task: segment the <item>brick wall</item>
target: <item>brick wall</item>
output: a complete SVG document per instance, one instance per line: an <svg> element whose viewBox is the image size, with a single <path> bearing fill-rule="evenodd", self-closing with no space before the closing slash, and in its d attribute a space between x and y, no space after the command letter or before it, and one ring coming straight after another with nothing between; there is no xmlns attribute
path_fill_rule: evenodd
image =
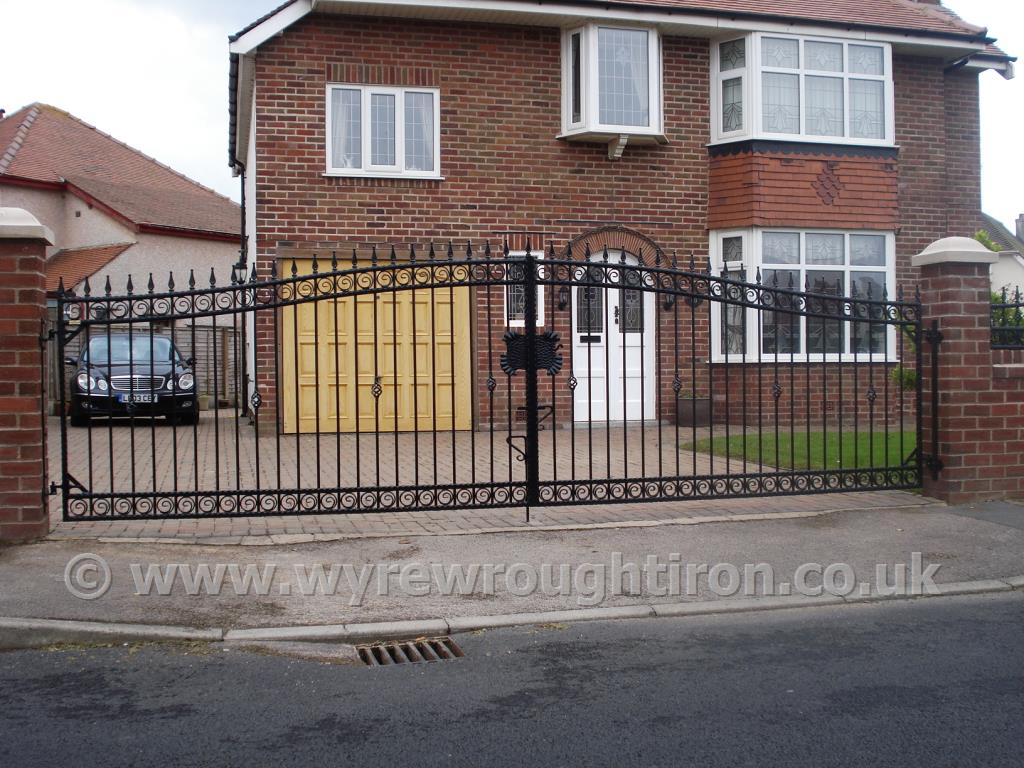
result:
<svg viewBox="0 0 1024 768"><path fill-rule="evenodd" d="M45 497L46 477L45 454L45 426L42 416L43 385L41 379L43 356L39 340L45 315L45 242L36 240L0 239L0 303L4 308L0 324L0 335L4 340L0 354L0 542L35 539L47 534L49 525Z"/></svg>
<svg viewBox="0 0 1024 768"><path fill-rule="evenodd" d="M855 153L843 155L821 153L812 145L790 153L744 150L735 154L722 154L711 158L708 225L710 229L781 226L810 228L824 226L852 229L873 229L891 232L897 228L898 214L897 164L894 157L859 156Z"/></svg>

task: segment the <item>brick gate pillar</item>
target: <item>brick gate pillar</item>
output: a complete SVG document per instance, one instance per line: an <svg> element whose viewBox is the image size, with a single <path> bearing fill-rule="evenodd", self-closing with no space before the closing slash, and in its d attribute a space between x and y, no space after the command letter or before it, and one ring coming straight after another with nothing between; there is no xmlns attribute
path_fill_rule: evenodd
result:
<svg viewBox="0 0 1024 768"><path fill-rule="evenodd" d="M40 341L46 315L45 270L46 247L54 242L52 233L25 210L0 207L0 363L0 543L21 542L45 536L50 531L46 490L46 447L43 375L44 354Z"/></svg>
<svg viewBox="0 0 1024 768"><path fill-rule="evenodd" d="M938 347L938 416L933 418L931 344L923 341L923 396L922 409L924 433L921 449L927 457L933 453L933 434L938 434L938 458L943 464L936 480L926 466L923 491L929 496L956 504L1010 496L1023 488L1024 392L1003 385L1001 372L995 370L991 344L991 291L990 266L998 257L973 239L958 237L937 241L913 258L913 265L921 269L920 283L925 333L936 320L942 337Z"/></svg>

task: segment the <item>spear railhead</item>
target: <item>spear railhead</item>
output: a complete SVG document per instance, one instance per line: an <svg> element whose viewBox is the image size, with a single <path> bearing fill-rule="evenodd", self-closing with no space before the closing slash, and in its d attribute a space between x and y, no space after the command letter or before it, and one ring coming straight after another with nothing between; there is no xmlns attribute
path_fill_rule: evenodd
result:
<svg viewBox="0 0 1024 768"><path fill-rule="evenodd" d="M132 276L130 273L127 278L126 285L126 292L128 295L132 295L134 291L134 286Z"/></svg>
<svg viewBox="0 0 1024 768"><path fill-rule="evenodd" d="M214 269L215 268L211 267L209 282L211 288L214 288L216 285L216 279Z"/></svg>
<svg viewBox="0 0 1024 768"><path fill-rule="evenodd" d="M450 261L454 259L453 241L449 240L447 245L446 258Z"/></svg>
<svg viewBox="0 0 1024 768"><path fill-rule="evenodd" d="M314 252L312 259L312 265L311 269L313 274L317 274L319 270L319 266L317 254Z"/></svg>
<svg viewBox="0 0 1024 768"><path fill-rule="evenodd" d="M467 240L466 249L466 259L471 261L473 257L473 253L471 241Z"/></svg>
<svg viewBox="0 0 1024 768"><path fill-rule="evenodd" d="M150 294L154 293L155 288L155 284L153 278L153 274L151 271L148 276L147 289Z"/></svg>
<svg viewBox="0 0 1024 768"><path fill-rule="evenodd" d="M109 274L106 277L104 288L104 292L105 296L110 296L112 292L111 280Z"/></svg>
<svg viewBox="0 0 1024 768"><path fill-rule="evenodd" d="M175 284L173 275L173 271L169 272L168 287L168 291L173 292L175 288Z"/></svg>
<svg viewBox="0 0 1024 768"><path fill-rule="evenodd" d="M87 275L84 283L83 290L83 295L88 298L91 294L91 289L89 279Z"/></svg>
<svg viewBox="0 0 1024 768"><path fill-rule="evenodd" d="M188 284L189 290L194 290L196 283L195 278L194 269L190 269L189 274Z"/></svg>
<svg viewBox="0 0 1024 768"><path fill-rule="evenodd" d="M334 272L338 271L338 263L337 252L334 250L332 250L331 254L331 270Z"/></svg>

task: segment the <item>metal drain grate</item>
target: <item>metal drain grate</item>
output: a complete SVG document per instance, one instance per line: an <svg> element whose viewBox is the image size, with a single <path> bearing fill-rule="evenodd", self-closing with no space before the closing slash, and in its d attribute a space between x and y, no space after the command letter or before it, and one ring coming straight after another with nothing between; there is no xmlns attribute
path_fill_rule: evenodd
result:
<svg viewBox="0 0 1024 768"><path fill-rule="evenodd" d="M409 663L451 660L463 657L464 653L450 637L429 639L419 639L408 641L385 643L357 647L358 656L368 666L386 666Z"/></svg>

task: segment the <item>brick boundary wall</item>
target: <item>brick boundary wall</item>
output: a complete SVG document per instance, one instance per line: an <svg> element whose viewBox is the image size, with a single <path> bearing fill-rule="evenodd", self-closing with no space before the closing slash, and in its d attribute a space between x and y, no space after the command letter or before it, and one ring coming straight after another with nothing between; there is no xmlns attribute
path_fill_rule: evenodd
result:
<svg viewBox="0 0 1024 768"><path fill-rule="evenodd" d="M18 209L0 209L0 304L4 306L0 324L0 335L4 340L0 354L0 543L24 542L46 536L50 530L46 490L46 426L42 413L45 392L41 376L43 357L40 338L46 316L45 273L46 247L53 237L27 213Z"/></svg>
<svg viewBox="0 0 1024 768"><path fill-rule="evenodd" d="M938 429L938 456L944 466L936 479L926 470L924 481L924 494L955 504L1024 496L1024 360L1002 362L1010 357L997 354L991 349L989 261L949 260L941 263L921 263L921 289L927 329L935 319L943 338L939 346L938 421L932 419L932 380L930 346L926 344L922 374L924 393L922 405L924 434L922 447L926 454L932 452L932 431Z"/></svg>

